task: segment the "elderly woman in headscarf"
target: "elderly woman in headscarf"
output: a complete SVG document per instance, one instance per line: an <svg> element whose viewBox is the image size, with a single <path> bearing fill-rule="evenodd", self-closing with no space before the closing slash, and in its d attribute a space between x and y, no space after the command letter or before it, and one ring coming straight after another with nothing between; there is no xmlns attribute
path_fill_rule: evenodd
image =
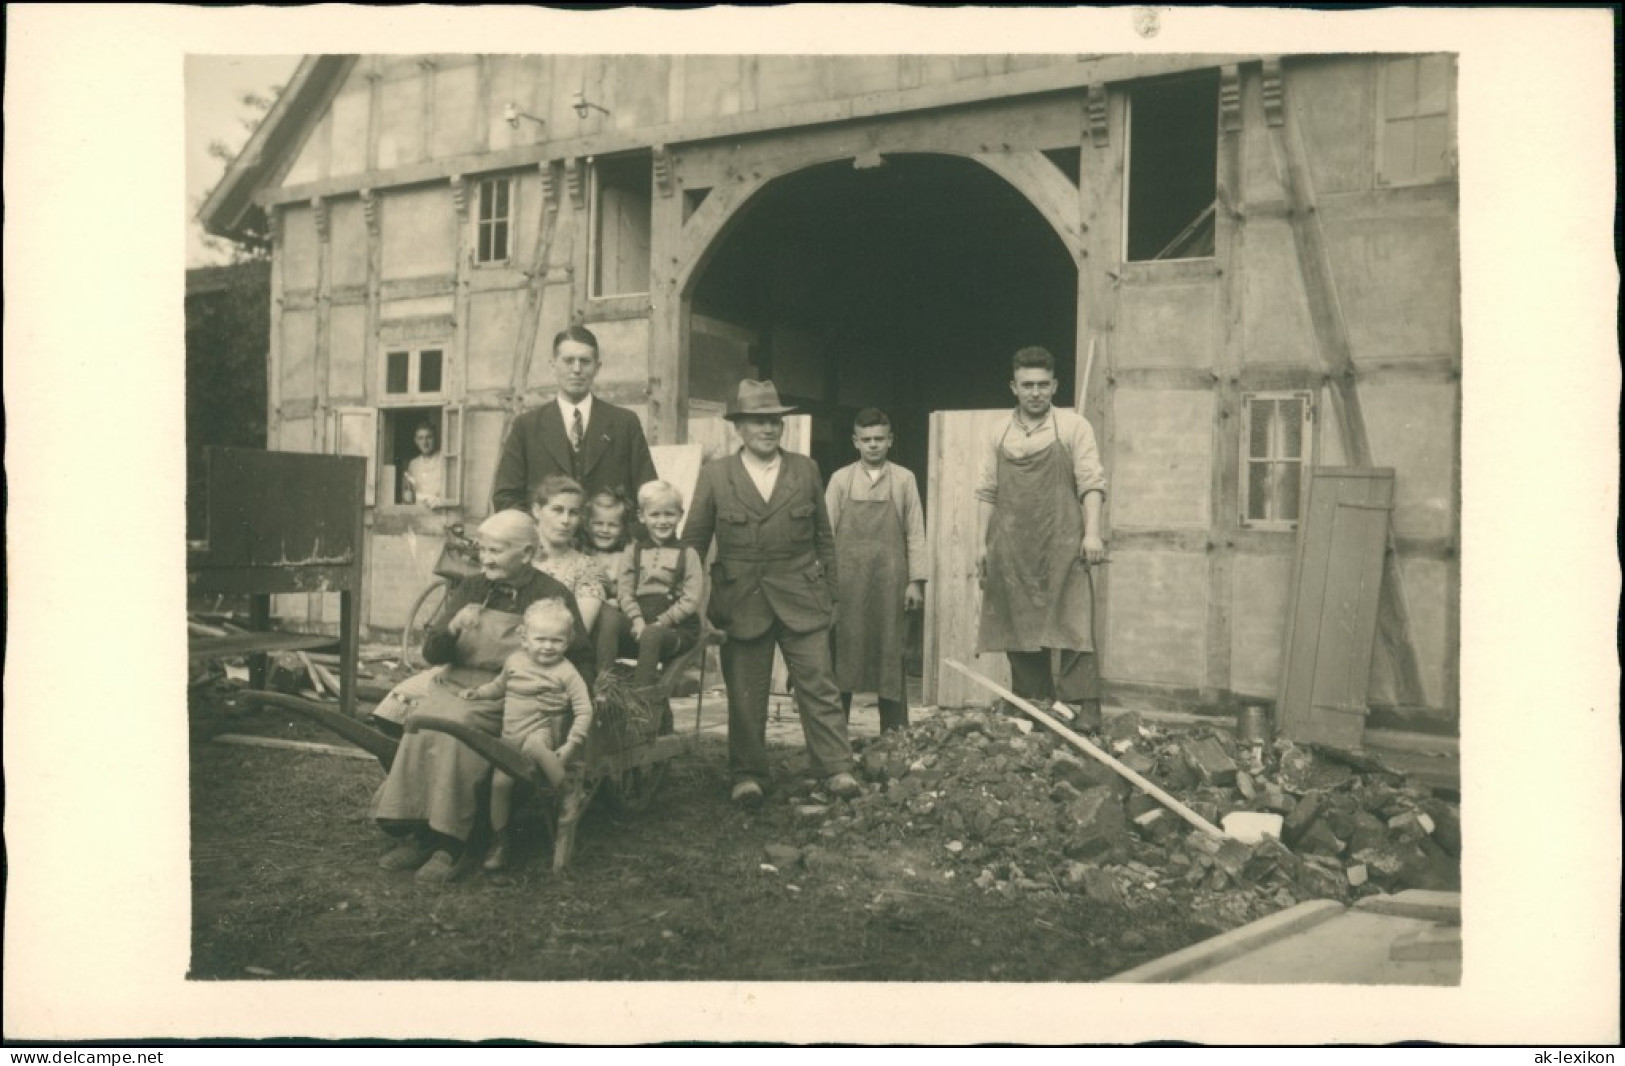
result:
<svg viewBox="0 0 1625 1066"><path fill-rule="evenodd" d="M502 700L465 699L462 693L493 680L506 657L519 647L519 629L525 608L540 600L554 599L566 604L574 620L576 636L566 655L591 685L594 656L572 591L532 565L538 546L537 525L529 515L511 510L492 515L478 529L481 573L456 585L426 633L422 654L432 668L400 684L379 704L374 717L403 726L414 714L451 719L499 736L502 722ZM452 877L475 826L479 791L492 767L479 755L448 734L426 730L404 733L387 778L374 797L371 815L396 842L379 861L386 870L416 870L418 881L441 884Z"/></svg>

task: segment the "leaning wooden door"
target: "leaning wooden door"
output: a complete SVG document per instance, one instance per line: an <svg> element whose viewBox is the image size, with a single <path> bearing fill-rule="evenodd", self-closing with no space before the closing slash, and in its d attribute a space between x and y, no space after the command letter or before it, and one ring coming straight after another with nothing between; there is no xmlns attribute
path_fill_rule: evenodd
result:
<svg viewBox="0 0 1625 1066"><path fill-rule="evenodd" d="M1277 712L1277 727L1289 738L1355 748L1362 743L1389 520L1393 506L1394 472L1390 469L1323 468L1313 471L1293 571Z"/></svg>
<svg viewBox="0 0 1625 1066"><path fill-rule="evenodd" d="M926 588L926 613L921 695L925 704L949 707L988 704L989 694L961 674L943 666L944 658L953 658L1002 685L1009 685L1008 659L1001 653L978 656L976 648L981 605L981 591L975 566L981 539L974 489L984 441L994 422L1009 418L1009 409L973 411L940 411L930 414L930 463L926 505L931 572Z"/></svg>

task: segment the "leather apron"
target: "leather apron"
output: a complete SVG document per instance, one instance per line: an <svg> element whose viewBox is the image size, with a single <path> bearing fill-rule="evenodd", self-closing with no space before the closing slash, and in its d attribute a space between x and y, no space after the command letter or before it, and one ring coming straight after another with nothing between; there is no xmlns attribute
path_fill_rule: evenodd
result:
<svg viewBox="0 0 1625 1066"><path fill-rule="evenodd" d="M904 700L904 651L906 635L904 597L908 582L905 533L895 505L889 497L884 500L848 500L842 507L839 527L835 530L838 588L834 662L836 685L843 693L874 692L882 699Z"/></svg>
<svg viewBox="0 0 1625 1066"><path fill-rule="evenodd" d="M998 454L997 493L986 545L987 568L980 623L979 652L1032 652L1050 648L1092 652L1092 597L1087 564L1080 556L1083 522L1070 454L1058 440L1040 452L1018 458L1008 456L1001 440Z"/></svg>

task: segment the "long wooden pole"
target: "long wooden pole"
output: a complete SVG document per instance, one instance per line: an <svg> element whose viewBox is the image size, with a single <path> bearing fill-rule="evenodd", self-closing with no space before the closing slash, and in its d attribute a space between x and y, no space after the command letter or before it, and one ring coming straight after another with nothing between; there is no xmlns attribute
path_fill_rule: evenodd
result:
<svg viewBox="0 0 1625 1066"><path fill-rule="evenodd" d="M1084 738L995 682L951 659L943 659L944 663L997 694L1032 717L1055 733L1126 779L1198 829L1217 839L1225 839L1225 833L1169 794Z"/></svg>

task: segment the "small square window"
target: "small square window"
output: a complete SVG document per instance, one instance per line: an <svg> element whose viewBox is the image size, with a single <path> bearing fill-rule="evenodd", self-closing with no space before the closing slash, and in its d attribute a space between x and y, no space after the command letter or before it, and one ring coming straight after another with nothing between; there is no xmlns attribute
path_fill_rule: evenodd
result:
<svg viewBox="0 0 1625 1066"><path fill-rule="evenodd" d="M1242 525L1252 529L1295 530L1300 514L1306 478L1313 463L1313 418L1312 395L1306 392L1245 394L1244 398L1242 454Z"/></svg>
<svg viewBox="0 0 1625 1066"><path fill-rule="evenodd" d="M510 241L512 222L512 181L508 178L492 178L478 183L478 212L476 242L476 263L505 263L510 257Z"/></svg>

